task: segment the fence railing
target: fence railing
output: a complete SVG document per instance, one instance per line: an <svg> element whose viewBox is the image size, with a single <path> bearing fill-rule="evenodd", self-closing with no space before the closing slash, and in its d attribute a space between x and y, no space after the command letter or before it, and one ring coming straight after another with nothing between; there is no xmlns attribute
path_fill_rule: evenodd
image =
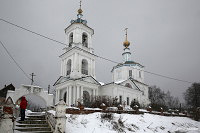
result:
<svg viewBox="0 0 200 133"><path fill-rule="evenodd" d="M52 113L46 112L46 118L49 125L54 132L56 124L56 119L54 115Z"/></svg>

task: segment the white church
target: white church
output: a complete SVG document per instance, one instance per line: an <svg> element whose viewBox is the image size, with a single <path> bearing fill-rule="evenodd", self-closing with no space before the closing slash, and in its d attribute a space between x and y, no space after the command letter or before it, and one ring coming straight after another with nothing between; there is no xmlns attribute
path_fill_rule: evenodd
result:
<svg viewBox="0 0 200 133"><path fill-rule="evenodd" d="M56 95L55 102L57 103L61 98L69 105L77 105L77 101L87 98L98 96L109 96L113 98L116 97L118 98L120 103L124 102L128 106L130 105L131 101L135 99L142 105L146 106L150 103L148 97L148 86L144 82L144 66L131 60L131 53L129 47L130 43L127 39L127 31L125 42L123 43L124 47L124 51L122 54L123 62L113 67L111 71L112 73L112 82L104 84L98 81L97 82L95 71L95 56L93 47L92 42L92 37L94 34L94 30L87 25L87 21L83 19L81 5L79 11L78 9L77 20L71 20L71 24L65 29L66 41L68 45L64 50L64 54L60 55L61 61L61 75L55 83Z"/></svg>

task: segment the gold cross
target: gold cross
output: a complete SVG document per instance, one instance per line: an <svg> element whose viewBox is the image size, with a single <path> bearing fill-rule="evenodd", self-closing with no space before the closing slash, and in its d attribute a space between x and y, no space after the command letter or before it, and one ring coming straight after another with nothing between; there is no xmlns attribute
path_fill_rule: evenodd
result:
<svg viewBox="0 0 200 133"><path fill-rule="evenodd" d="M81 10L81 5L82 1L80 0L80 8Z"/></svg>
<svg viewBox="0 0 200 133"><path fill-rule="evenodd" d="M126 41L127 39L127 32L128 28L125 28L126 35L125 33L126 37Z"/></svg>

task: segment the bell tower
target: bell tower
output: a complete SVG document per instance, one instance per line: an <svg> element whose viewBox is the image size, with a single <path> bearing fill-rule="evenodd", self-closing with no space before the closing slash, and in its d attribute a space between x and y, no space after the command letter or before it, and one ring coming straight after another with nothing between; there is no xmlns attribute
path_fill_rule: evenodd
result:
<svg viewBox="0 0 200 133"><path fill-rule="evenodd" d="M80 7L77 12L78 12L77 17L75 20L71 20L71 24L65 29L66 41L67 46L64 49L65 51L66 52L59 57L62 59L61 64L61 76L72 78L80 78L86 76L91 76L96 79L95 70L95 61L94 50L92 46L92 37L94 33L94 30L87 25L87 21L83 19L83 14L82 16L83 11L81 8L81 0L80 2Z"/></svg>

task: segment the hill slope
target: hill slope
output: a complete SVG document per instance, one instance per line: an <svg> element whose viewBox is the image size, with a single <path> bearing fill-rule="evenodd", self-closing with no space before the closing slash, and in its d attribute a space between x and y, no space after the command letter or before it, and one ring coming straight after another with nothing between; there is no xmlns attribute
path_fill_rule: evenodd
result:
<svg viewBox="0 0 200 133"><path fill-rule="evenodd" d="M102 119L101 117L101 113L92 113L94 114L82 115L74 115L66 114L67 118L66 127L66 132L71 133L109 133L124 132L129 133L133 132L140 133L175 133L175 132L180 133L200 133L200 123L190 119L191 118L179 117L169 117L156 115L148 114L141 115L127 114L113 114L113 119Z"/></svg>

